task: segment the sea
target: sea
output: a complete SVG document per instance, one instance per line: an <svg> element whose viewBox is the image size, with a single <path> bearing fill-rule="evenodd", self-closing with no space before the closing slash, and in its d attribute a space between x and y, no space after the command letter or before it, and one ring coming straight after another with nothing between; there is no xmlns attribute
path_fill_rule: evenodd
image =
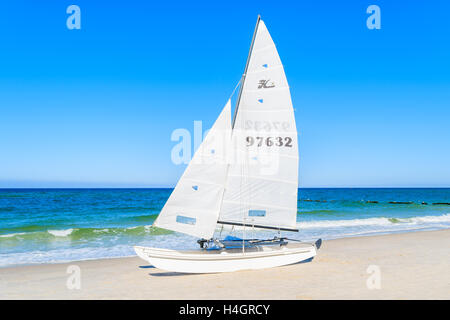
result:
<svg viewBox="0 0 450 320"><path fill-rule="evenodd" d="M173 189L0 189L0 267L119 257L134 256L133 245L139 245L168 248L189 249L197 248L196 238L151 226ZM307 241L312 241L319 238L328 239L441 229L450 228L450 188L300 188L298 195L297 225L299 232L281 232L281 236ZM269 237L278 236L278 231L256 230L247 227L246 237ZM216 235L225 236L230 233L238 236L244 230L232 230L228 227L222 230L217 226Z"/></svg>

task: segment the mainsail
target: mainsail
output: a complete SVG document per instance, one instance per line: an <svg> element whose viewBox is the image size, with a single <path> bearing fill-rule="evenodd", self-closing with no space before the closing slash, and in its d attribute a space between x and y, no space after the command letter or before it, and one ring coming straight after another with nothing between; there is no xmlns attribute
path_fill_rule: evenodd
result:
<svg viewBox="0 0 450 320"><path fill-rule="evenodd" d="M227 149L229 145L231 130L231 104L229 100L225 107L199 147L154 224L155 226L192 235L197 237L209 239L213 236L217 221L222 201L228 165L227 160Z"/></svg>
<svg viewBox="0 0 450 320"><path fill-rule="evenodd" d="M224 224L255 226L294 231L296 226L298 179L298 153L297 132L289 88L281 62L274 43L263 21L259 19L257 24L241 86L241 91L238 98L232 135L232 149L234 153L233 161L229 167L223 201L218 222Z"/></svg>
<svg viewBox="0 0 450 320"><path fill-rule="evenodd" d="M239 93L233 125L231 125L231 104L229 100L220 115L193 157L154 224L159 227L188 234L205 239L212 239L217 223L261 227L282 230L296 231L298 172L298 155L297 132L289 88L277 50L263 21L258 19Z"/></svg>

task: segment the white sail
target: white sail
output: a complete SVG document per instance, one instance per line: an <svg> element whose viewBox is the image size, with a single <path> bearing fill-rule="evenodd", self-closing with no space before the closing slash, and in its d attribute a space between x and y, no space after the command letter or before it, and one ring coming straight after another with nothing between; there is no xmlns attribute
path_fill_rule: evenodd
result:
<svg viewBox="0 0 450 320"><path fill-rule="evenodd" d="M232 134L232 146L234 153L234 160L229 168L223 202L218 223L242 224L287 229L296 229L298 174L298 156L297 133L294 115L289 88L281 62L275 46L269 33L263 21L259 20L249 58L248 64L240 97Z"/></svg>
<svg viewBox="0 0 450 320"><path fill-rule="evenodd" d="M231 133L231 105L229 100L220 115L196 152L154 224L155 226L184 233L201 238L210 239L214 233L222 201L227 169L227 149L229 145Z"/></svg>

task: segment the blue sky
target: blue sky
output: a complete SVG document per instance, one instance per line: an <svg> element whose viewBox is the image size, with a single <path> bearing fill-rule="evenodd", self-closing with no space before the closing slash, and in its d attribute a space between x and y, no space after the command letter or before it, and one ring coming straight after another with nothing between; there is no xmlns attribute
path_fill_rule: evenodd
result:
<svg viewBox="0 0 450 320"><path fill-rule="evenodd" d="M444 1L374 1L158 1L10 1L0 5L0 187L134 187L173 186L186 166L171 163L170 151L176 143L169 139L175 128L193 129L193 120L203 120L204 130L211 126L241 76L257 15L261 14L271 33L282 59L290 86L300 135L300 187L313 187L450 186L450 24L448 18L450 2ZM68 30L66 9L71 3L81 7L81 30ZM381 7L381 30L368 30L366 9L371 3Z"/></svg>

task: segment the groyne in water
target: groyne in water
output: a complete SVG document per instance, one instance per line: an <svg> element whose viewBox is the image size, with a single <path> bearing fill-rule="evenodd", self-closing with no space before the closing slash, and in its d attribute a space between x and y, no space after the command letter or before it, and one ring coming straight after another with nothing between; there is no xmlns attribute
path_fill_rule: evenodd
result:
<svg viewBox="0 0 450 320"><path fill-rule="evenodd" d="M428 205L428 203L423 201L422 202L404 201L395 201L381 202L373 200L362 200L359 202L363 203L378 204L385 204L406 205L417 204L424 205ZM317 202L321 203L332 202L336 202L340 200L324 200L304 199L300 199L300 201L309 202ZM436 203L432 203L432 205L446 205L450 206L450 202L434 202Z"/></svg>

